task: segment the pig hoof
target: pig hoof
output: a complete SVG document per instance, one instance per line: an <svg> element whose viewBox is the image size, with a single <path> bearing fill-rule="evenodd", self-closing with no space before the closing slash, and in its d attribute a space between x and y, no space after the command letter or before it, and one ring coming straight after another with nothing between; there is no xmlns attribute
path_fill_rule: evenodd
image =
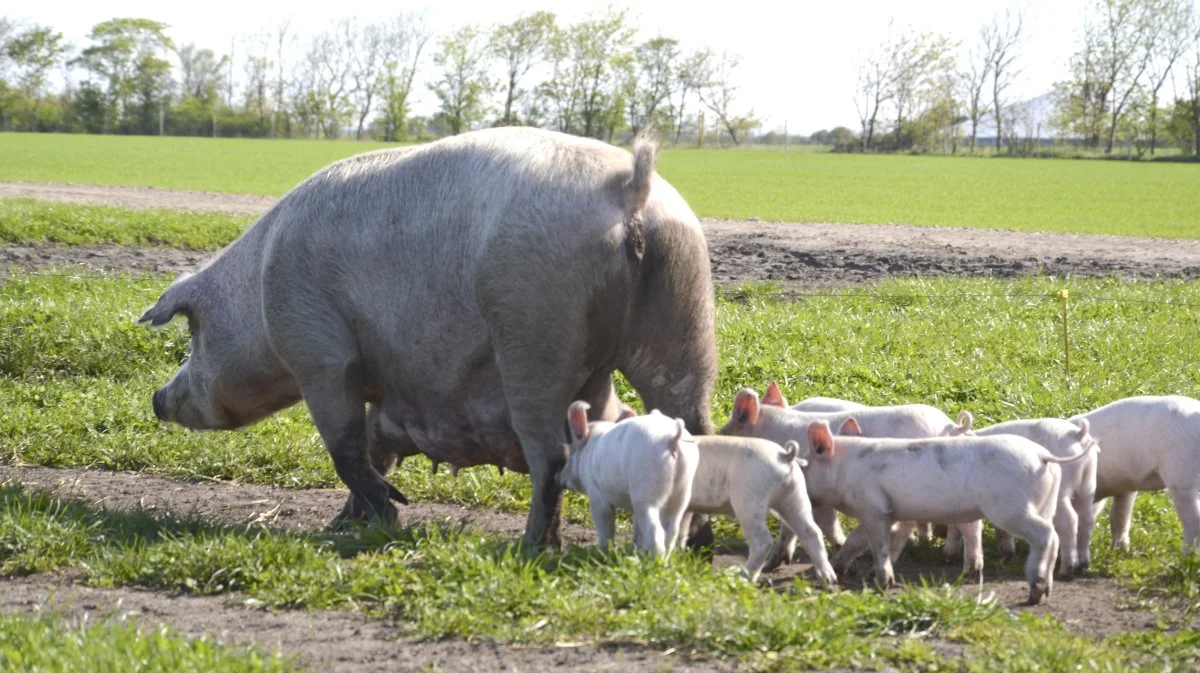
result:
<svg viewBox="0 0 1200 673"><path fill-rule="evenodd" d="M1048 592L1044 591L1043 588L1036 584L1032 584L1030 588L1029 596L1026 605L1033 606L1040 604L1043 598L1048 595Z"/></svg>
<svg viewBox="0 0 1200 673"><path fill-rule="evenodd" d="M705 558L711 559L713 555L713 546L715 539L710 520L706 520L699 524L693 523L692 530L689 531L686 543L687 549L700 551Z"/></svg>

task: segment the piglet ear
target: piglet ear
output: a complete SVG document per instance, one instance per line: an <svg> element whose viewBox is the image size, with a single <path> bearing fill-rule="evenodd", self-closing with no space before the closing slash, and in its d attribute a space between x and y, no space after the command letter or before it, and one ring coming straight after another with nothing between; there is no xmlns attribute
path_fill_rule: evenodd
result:
<svg viewBox="0 0 1200 673"><path fill-rule="evenodd" d="M862 434L861 428L855 418L851 417L842 423L837 432L838 435L849 436L861 436Z"/></svg>
<svg viewBox="0 0 1200 673"><path fill-rule="evenodd" d="M829 424L825 421L819 421L811 424L808 428L807 434L812 454L822 457L832 457L835 451L833 437L830 431Z"/></svg>
<svg viewBox="0 0 1200 673"><path fill-rule="evenodd" d="M776 381L773 380L769 382L766 392L761 400L761 404L770 406L783 407L787 406L786 400L782 395Z"/></svg>
<svg viewBox="0 0 1200 673"><path fill-rule="evenodd" d="M587 413L590 408L589 403L582 401L575 401L570 406L568 412L568 421L573 441L584 441L589 437L590 431Z"/></svg>
<svg viewBox="0 0 1200 673"><path fill-rule="evenodd" d="M757 392L749 388L740 390L735 399L733 413L733 418L735 422L741 425L753 425L757 423L759 412L759 401Z"/></svg>
<svg viewBox="0 0 1200 673"><path fill-rule="evenodd" d="M618 423L625 420L636 417L636 412L629 406L622 403L619 414L616 420Z"/></svg>

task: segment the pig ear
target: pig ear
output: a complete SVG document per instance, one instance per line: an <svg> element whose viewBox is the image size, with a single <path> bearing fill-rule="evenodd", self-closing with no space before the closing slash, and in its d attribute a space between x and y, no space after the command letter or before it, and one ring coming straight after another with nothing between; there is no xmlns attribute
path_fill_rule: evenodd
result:
<svg viewBox="0 0 1200 673"><path fill-rule="evenodd" d="M589 403L582 401L576 401L570 405L568 412L568 421L573 441L581 441L585 440L589 437L590 431L587 413L590 408Z"/></svg>
<svg viewBox="0 0 1200 673"><path fill-rule="evenodd" d="M810 424L807 432L808 438L812 453L818 456L825 457L832 457L835 451L833 438L828 423L824 421L819 421Z"/></svg>
<svg viewBox="0 0 1200 673"><path fill-rule="evenodd" d="M629 406L625 404L622 404L616 422L620 422L632 418L636 417L636 412Z"/></svg>
<svg viewBox="0 0 1200 673"><path fill-rule="evenodd" d="M855 418L851 417L842 423L837 432L837 434L845 436L861 436L862 432L858 422Z"/></svg>
<svg viewBox="0 0 1200 673"><path fill-rule="evenodd" d="M734 402L733 417L738 424L747 425L753 425L757 422L759 413L759 401L757 392L751 389L743 389L737 395Z"/></svg>
<svg viewBox="0 0 1200 673"><path fill-rule="evenodd" d="M180 313L189 314L191 311L192 285L189 281L190 275L184 275L164 291L155 305L146 311L136 322L141 323L148 323L152 327L160 327L170 322L173 317Z"/></svg>
<svg viewBox="0 0 1200 673"><path fill-rule="evenodd" d="M786 407L786 401L782 395L776 381L772 380L769 383L765 393L760 404L779 407Z"/></svg>

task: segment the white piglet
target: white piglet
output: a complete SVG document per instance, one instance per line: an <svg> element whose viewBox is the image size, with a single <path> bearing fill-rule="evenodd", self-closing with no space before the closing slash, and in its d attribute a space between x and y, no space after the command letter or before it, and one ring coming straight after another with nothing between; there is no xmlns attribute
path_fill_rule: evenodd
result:
<svg viewBox="0 0 1200 673"><path fill-rule="evenodd" d="M756 391L744 388L736 397L730 421L720 430L720 434L769 439L782 445L790 440L799 441L803 451L807 443L807 428L812 422L825 421L835 428L854 416L864 436L880 438L918 438L955 435L965 431L966 427L954 423L945 413L929 405L919 404L861 408L834 412L805 412L788 409L776 383L771 381L760 405ZM816 506L814 510L814 518L825 534L838 546L845 543L836 514L831 508Z"/></svg>
<svg viewBox="0 0 1200 673"><path fill-rule="evenodd" d="M1087 421L1090 425L1090 432L1103 449L1096 464L1096 500L1113 497L1110 519L1113 547L1127 547L1134 500L1138 491L1168 489L1183 527L1185 548L1200 548L1200 400L1182 396L1140 396L1123 399L1070 419L1074 422Z"/></svg>
<svg viewBox="0 0 1200 673"><path fill-rule="evenodd" d="M691 495L692 484L699 460L696 442L685 428L682 420L670 418L656 411L635 418L625 411L618 422L588 422L587 412L590 407L586 402L576 401L569 407L568 418L572 441L567 462L557 477L560 487L587 494L600 547L608 546L615 535L615 509L632 510L634 519L635 545L639 550L657 556L669 556L679 536L681 522Z"/></svg>
<svg viewBox="0 0 1200 673"><path fill-rule="evenodd" d="M1060 575L1068 578L1086 569L1090 563L1090 543L1094 521L1092 504L1095 498L1097 465L1103 450L1089 432L1089 424L1085 419L1076 423L1054 418L1016 420L997 424L971 432L974 436L1018 435L1037 443L1058 458L1071 458L1083 452L1087 455L1079 460L1061 465L1062 474L1054 523L1060 542ZM999 541L1002 551L1011 555L1014 549L1012 537L1001 531ZM952 554L957 543L952 527L946 541L946 555Z"/></svg>
<svg viewBox="0 0 1200 673"><path fill-rule="evenodd" d="M1030 587L1029 604L1035 604L1052 591L1054 561L1059 543L1053 524L1061 472L1057 464L1063 462L1032 441L1014 435L941 437L915 440L871 439L857 436L857 423L850 418L835 437L826 421L812 423L807 430L811 451L805 473L812 502L834 507L859 519L874 555L877 582L886 587L894 583L892 564L896 543L907 539L907 531L898 537L891 524L918 520L961 525L970 560L981 577L983 562L979 534L981 517L1030 543L1031 551L1024 570Z"/></svg>
<svg viewBox="0 0 1200 673"><path fill-rule="evenodd" d="M797 536L812 562L817 577L827 587L836 583L837 578L828 560L822 535L813 518L802 469L803 461L797 458L798 443L789 441L785 447L764 439L715 436L696 437L699 449L699 462L692 488L688 511L681 529L686 535L691 512L732 516L737 519L750 549L744 571L753 582L772 556L773 541L767 523L768 512L775 512L782 521L782 527L794 533L789 540L781 540L780 545L789 545L785 555L790 559Z"/></svg>

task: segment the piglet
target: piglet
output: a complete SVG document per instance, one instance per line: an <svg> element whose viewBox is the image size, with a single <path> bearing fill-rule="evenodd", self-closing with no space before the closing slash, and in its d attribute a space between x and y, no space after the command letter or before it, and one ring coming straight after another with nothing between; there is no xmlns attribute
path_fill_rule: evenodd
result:
<svg viewBox="0 0 1200 673"><path fill-rule="evenodd" d="M771 381L761 404L756 391L747 388L738 393L729 422L720 430L720 434L747 437L760 437L782 444L792 440L800 442L802 451L807 448L807 427L815 421L825 421L833 427L838 427L852 416L857 420L864 436L882 438L919 438L962 434L964 427L955 423L943 412L929 405L917 404L864 408L834 412L805 412L788 409L777 385ZM814 518L825 534L838 546L845 543L836 514L832 509L818 506L814 508Z"/></svg>
<svg viewBox="0 0 1200 673"><path fill-rule="evenodd" d="M1185 549L1200 548L1200 400L1182 396L1140 396L1118 400L1088 413L1072 417L1071 422L1088 421L1092 435L1103 448L1097 462L1095 499L1113 498L1110 520L1113 547L1127 547L1133 506L1137 491L1168 489L1183 528Z"/></svg>
<svg viewBox="0 0 1200 673"><path fill-rule="evenodd" d="M601 421L589 422L587 415L590 404L576 400L568 410L568 423L572 439L567 461L557 478L560 487L587 494L600 547L609 546L615 534L615 509L632 510L634 519L634 544L640 551L656 556L669 557L679 537L680 525L688 504L699 459L697 445L681 419L672 419L656 411L633 418L624 410L617 422Z"/></svg>
<svg viewBox="0 0 1200 673"><path fill-rule="evenodd" d="M812 422L808 429L809 465L804 469L812 502L833 507L859 519L875 557L876 580L884 587L894 584L892 561L895 541L891 523L917 520L964 525L962 530L975 571L982 577L982 551L978 531L980 518L988 518L999 528L1028 541L1031 549L1025 568L1030 604L1037 604L1053 590L1053 565L1059 542L1052 523L1056 509L1061 472L1057 464L1081 459L1088 451L1066 460L1057 458L1035 443L1016 435L942 437L913 440L864 438L854 419L848 419L834 438L827 421Z"/></svg>
<svg viewBox="0 0 1200 673"><path fill-rule="evenodd" d="M692 488L688 514L681 530L686 531L691 513L718 514L736 517L749 546L749 556L743 568L749 580L755 581L769 559L780 555L772 553L772 538L767 523L768 512L775 512L782 521L782 528L793 532L788 541L781 538L780 545L788 546L785 557L790 558L798 537L813 564L815 573L824 586L829 587L838 581L828 560L822 535L813 518L802 469L803 461L797 457L798 443L789 441L784 447L770 440L717 436L701 436L696 438L699 450L699 462Z"/></svg>
<svg viewBox="0 0 1200 673"><path fill-rule="evenodd" d="M1054 523L1060 542L1059 572L1061 577L1068 579L1086 569L1090 563L1090 543L1094 522L1092 504L1095 498L1097 464L1104 451L1089 432L1089 422L1081 418L1078 423L1055 418L1016 420L993 425L971 432L974 436L1018 435L1036 443L1058 458L1069 458L1085 453L1079 460L1061 465L1062 474ZM1013 538L1001 530L998 542L1002 551L1010 555L1014 552ZM952 553L957 542L952 526L947 538L945 550L948 555Z"/></svg>

